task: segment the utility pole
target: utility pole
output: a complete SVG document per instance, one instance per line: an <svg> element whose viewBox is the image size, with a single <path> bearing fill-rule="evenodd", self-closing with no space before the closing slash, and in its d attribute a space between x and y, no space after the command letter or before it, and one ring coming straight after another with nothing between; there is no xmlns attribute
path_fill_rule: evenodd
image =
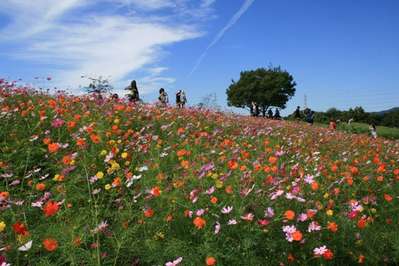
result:
<svg viewBox="0 0 399 266"><path fill-rule="evenodd" d="M304 109L307 109L308 107L307 99L307 95L305 93L304 98Z"/></svg>

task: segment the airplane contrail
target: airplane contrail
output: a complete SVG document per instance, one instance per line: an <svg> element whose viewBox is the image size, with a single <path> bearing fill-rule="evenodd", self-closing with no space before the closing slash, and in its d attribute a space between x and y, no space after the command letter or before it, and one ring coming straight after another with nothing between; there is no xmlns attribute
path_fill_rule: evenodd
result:
<svg viewBox="0 0 399 266"><path fill-rule="evenodd" d="M221 40L225 33L236 24L241 17L250 7L254 2L256 0L245 0L243 4L239 10L234 15L221 31L217 34L213 40L208 46L198 59L196 63L191 71L188 76L189 77L195 72L203 60L205 58L208 51Z"/></svg>

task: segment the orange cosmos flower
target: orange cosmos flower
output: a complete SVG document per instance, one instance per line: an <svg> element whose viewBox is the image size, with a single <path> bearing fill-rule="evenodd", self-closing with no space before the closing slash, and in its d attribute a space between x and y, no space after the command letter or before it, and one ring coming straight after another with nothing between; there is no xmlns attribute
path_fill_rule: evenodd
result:
<svg viewBox="0 0 399 266"><path fill-rule="evenodd" d="M227 185L229 186L226 186L225 191L227 194L232 194L233 192L233 187L231 185Z"/></svg>
<svg viewBox="0 0 399 266"><path fill-rule="evenodd" d="M384 176L379 176L376 178L378 182L383 182L384 180Z"/></svg>
<svg viewBox="0 0 399 266"><path fill-rule="evenodd" d="M180 165L181 163L181 167L185 168L183 169L188 169L189 167L189 161L185 160L181 161Z"/></svg>
<svg viewBox="0 0 399 266"><path fill-rule="evenodd" d="M9 192L3 191L4 192L0 192L0 198L3 199L7 200L9 197Z"/></svg>
<svg viewBox="0 0 399 266"><path fill-rule="evenodd" d="M319 189L319 184L316 182L312 182L311 187L313 191L315 191Z"/></svg>
<svg viewBox="0 0 399 266"><path fill-rule="evenodd" d="M295 217L295 212L291 210L287 210L284 214L284 217L288 220L293 220Z"/></svg>
<svg viewBox="0 0 399 266"><path fill-rule="evenodd" d="M196 217L193 221L193 223L198 230L199 230L205 227L206 223L206 220L200 217Z"/></svg>
<svg viewBox="0 0 399 266"><path fill-rule="evenodd" d="M207 266L212 266L216 265L216 259L214 257L210 256L208 257L207 257L205 261Z"/></svg>
<svg viewBox="0 0 399 266"><path fill-rule="evenodd" d="M48 239L44 239L42 245L43 243L43 247L48 251L51 252L55 251L58 247L58 243L57 240L50 238L46 238Z"/></svg>
<svg viewBox="0 0 399 266"><path fill-rule="evenodd" d="M51 139L49 138L44 138L43 141L44 144L47 145L51 143Z"/></svg>
<svg viewBox="0 0 399 266"><path fill-rule="evenodd" d="M48 150L50 153L54 153L58 151L60 147L61 146L57 143L51 143L49 144L48 145Z"/></svg>
<svg viewBox="0 0 399 266"><path fill-rule="evenodd" d="M48 201L43 208L43 211L46 217L50 217L55 215L58 211L59 210L59 206L56 202L52 201Z"/></svg>
<svg viewBox="0 0 399 266"><path fill-rule="evenodd" d="M296 230L292 235L293 240L296 241L301 241L303 236L301 232L298 230Z"/></svg>
<svg viewBox="0 0 399 266"><path fill-rule="evenodd" d="M213 196L212 196L210 200L212 204L216 204L218 202L218 198Z"/></svg>
<svg viewBox="0 0 399 266"><path fill-rule="evenodd" d="M328 230L334 233L338 231L338 225L334 222L328 222L327 227Z"/></svg>
<svg viewBox="0 0 399 266"><path fill-rule="evenodd" d="M43 183L40 183L36 184L36 190L40 191L44 191L46 189L46 185Z"/></svg>
<svg viewBox="0 0 399 266"><path fill-rule="evenodd" d="M384 198L387 202L391 202L393 199L393 197L392 196L388 194L384 194Z"/></svg>
<svg viewBox="0 0 399 266"><path fill-rule="evenodd" d="M229 169L233 170L238 168L238 162L235 160L231 160L227 162Z"/></svg>
<svg viewBox="0 0 399 266"><path fill-rule="evenodd" d="M100 137L99 136L95 134L91 134L90 137L91 141L96 144L98 144L100 141Z"/></svg>
<svg viewBox="0 0 399 266"><path fill-rule="evenodd" d="M278 159L278 158L274 156L270 156L268 160L270 164L274 165L275 164L277 163Z"/></svg>

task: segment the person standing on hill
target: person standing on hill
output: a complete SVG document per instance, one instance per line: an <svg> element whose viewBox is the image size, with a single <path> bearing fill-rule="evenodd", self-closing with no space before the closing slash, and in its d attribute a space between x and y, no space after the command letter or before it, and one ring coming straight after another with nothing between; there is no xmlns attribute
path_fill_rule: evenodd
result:
<svg viewBox="0 0 399 266"><path fill-rule="evenodd" d="M311 125L313 125L314 121L314 113L311 109L307 109L306 116L306 122L307 122Z"/></svg>
<svg viewBox="0 0 399 266"><path fill-rule="evenodd" d="M169 102L168 95L166 92L162 87L159 91L159 95L158 99L161 104L161 105L166 106L168 103Z"/></svg>
<svg viewBox="0 0 399 266"><path fill-rule="evenodd" d="M269 119L273 119L273 112L271 108L268 110L268 117Z"/></svg>
<svg viewBox="0 0 399 266"><path fill-rule="evenodd" d="M179 90L176 94L176 106L179 108L181 108L181 90Z"/></svg>
<svg viewBox="0 0 399 266"><path fill-rule="evenodd" d="M139 96L139 92L137 86L137 84L135 80L133 80L130 85L130 86L125 89L125 90L129 90L131 92L128 95L129 101L132 102L136 102L140 100Z"/></svg>
<svg viewBox="0 0 399 266"><path fill-rule="evenodd" d="M371 135L375 140L377 137L377 132L376 127L374 123L372 123L372 125L371 123L369 127Z"/></svg>
<svg viewBox="0 0 399 266"><path fill-rule="evenodd" d="M300 106L297 106L297 107L294 113L294 117L296 120L300 120L301 119Z"/></svg>
<svg viewBox="0 0 399 266"><path fill-rule="evenodd" d="M275 109L274 119L279 120L281 119L280 113L278 108Z"/></svg>
<svg viewBox="0 0 399 266"><path fill-rule="evenodd" d="M180 94L180 102L181 108L184 108L186 103L187 103L187 100L186 95L183 89L182 91L181 89Z"/></svg>
<svg viewBox="0 0 399 266"><path fill-rule="evenodd" d="M335 131L337 127L336 121L335 120L331 120L329 126L330 129Z"/></svg>

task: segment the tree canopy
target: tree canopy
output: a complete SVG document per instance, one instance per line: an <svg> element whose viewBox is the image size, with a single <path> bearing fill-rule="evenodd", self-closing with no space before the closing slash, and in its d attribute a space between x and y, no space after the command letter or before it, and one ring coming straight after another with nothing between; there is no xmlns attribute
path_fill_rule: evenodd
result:
<svg viewBox="0 0 399 266"><path fill-rule="evenodd" d="M296 88L295 89L296 84L291 74L279 67L270 67L268 68L259 68L255 70L245 71L241 72L239 81L232 80L232 83L226 91L227 95L228 105L243 108L249 108L252 114L258 114L260 109L265 117L265 115L267 110L271 107L276 107L284 109L289 99L295 94Z"/></svg>

